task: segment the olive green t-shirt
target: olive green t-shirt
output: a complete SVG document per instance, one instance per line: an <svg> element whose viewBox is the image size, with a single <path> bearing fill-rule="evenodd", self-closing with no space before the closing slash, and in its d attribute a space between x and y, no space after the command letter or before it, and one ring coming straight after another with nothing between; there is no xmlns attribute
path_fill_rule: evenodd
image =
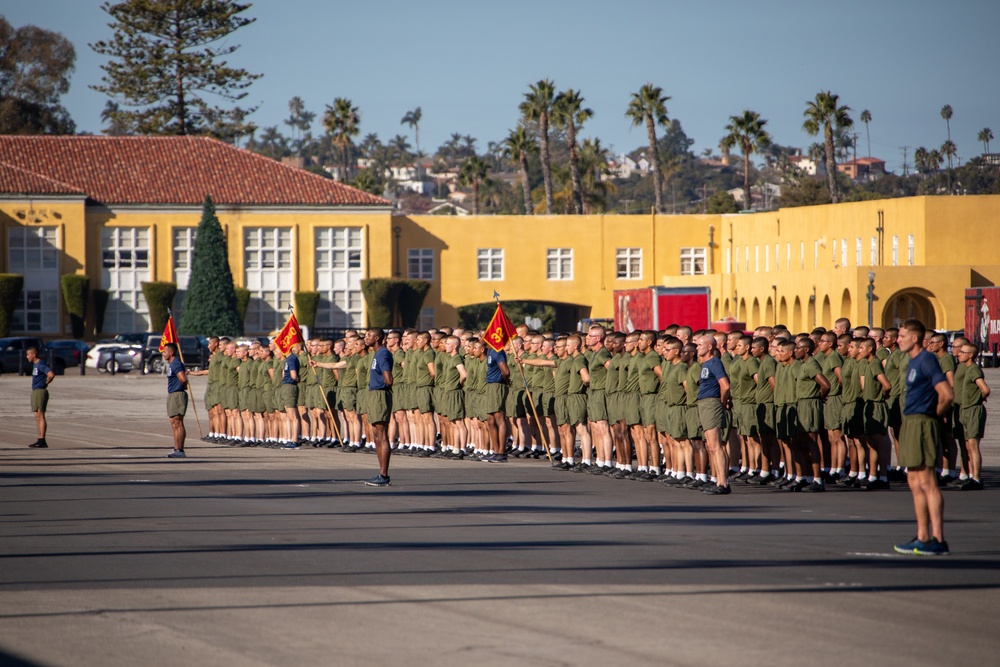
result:
<svg viewBox="0 0 1000 667"><path fill-rule="evenodd" d="M757 386L755 396L755 402L759 404L770 404L774 403L774 392L768 379L776 376L777 369L777 365L773 357L769 354L765 354L758 360L759 364L757 372Z"/></svg>
<svg viewBox="0 0 1000 667"><path fill-rule="evenodd" d="M862 399L869 402L883 402L886 400L883 388L877 377L885 374L881 362L876 356L870 360L865 360L859 361L859 369L863 375L864 379L864 386L862 390Z"/></svg>
<svg viewBox="0 0 1000 667"><path fill-rule="evenodd" d="M837 396L841 394L842 390L841 380L838 377L835 371L836 368L842 368L844 364L844 358L834 347L829 352L823 356L821 362L823 373L830 384L830 390L827 396Z"/></svg>
<svg viewBox="0 0 1000 667"><path fill-rule="evenodd" d="M814 378L818 375L823 375L823 371L819 362L813 355L808 358L797 366L796 387L796 400L803 399L821 398L821 393L820 387Z"/></svg>

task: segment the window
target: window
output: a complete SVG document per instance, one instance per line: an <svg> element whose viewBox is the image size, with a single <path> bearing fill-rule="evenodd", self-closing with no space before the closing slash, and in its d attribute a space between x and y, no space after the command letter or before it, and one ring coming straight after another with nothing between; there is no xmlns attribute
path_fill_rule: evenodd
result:
<svg viewBox="0 0 1000 667"><path fill-rule="evenodd" d="M706 257L707 249L703 247L698 248L681 248L681 258L680 271L681 275L706 275Z"/></svg>
<svg viewBox="0 0 1000 667"><path fill-rule="evenodd" d="M361 227L325 227L315 229L315 251L316 255L315 284L321 296L317 309L316 324L317 328L351 328L363 325L363 300L361 292L363 240ZM414 250L408 250L408 273L414 269L411 254ZM433 251L426 249L431 254L429 271L433 274ZM415 249L422 254L424 249ZM417 269L422 268L418 260Z"/></svg>
<svg viewBox="0 0 1000 667"><path fill-rule="evenodd" d="M870 252L870 266L876 266L878 262L878 242L876 236L871 237Z"/></svg>
<svg viewBox="0 0 1000 667"><path fill-rule="evenodd" d="M546 267L546 275L548 280L573 280L573 250L569 248L547 248Z"/></svg>
<svg viewBox="0 0 1000 667"><path fill-rule="evenodd" d="M818 269L819 255L819 240L814 241L814 269Z"/></svg>
<svg viewBox="0 0 1000 667"><path fill-rule="evenodd" d="M618 248L616 251L616 275L617 279L638 280L642 278L642 252L641 248Z"/></svg>
<svg viewBox="0 0 1000 667"><path fill-rule="evenodd" d="M910 234L907 241L908 263L909 266L913 266L915 261L915 240L914 235Z"/></svg>
<svg viewBox="0 0 1000 667"><path fill-rule="evenodd" d="M770 246L766 244L765 249L765 272L770 272Z"/></svg>
<svg viewBox="0 0 1000 667"><path fill-rule="evenodd" d="M759 245L755 245L754 261L754 271L759 273L760 269L760 261Z"/></svg>
<svg viewBox="0 0 1000 667"><path fill-rule="evenodd" d="M838 240L833 238L832 256L832 260L835 265L838 257L837 249L838 245Z"/></svg>
<svg viewBox="0 0 1000 667"><path fill-rule="evenodd" d="M245 322L246 332L265 332L279 328L286 321L288 308L292 301L293 281L292 258L292 233L290 228L249 228L244 228L244 263L246 275L246 287L251 291Z"/></svg>
<svg viewBox="0 0 1000 667"><path fill-rule="evenodd" d="M426 307L421 309L418 320L418 328L422 331L427 331L435 326L434 317L434 307Z"/></svg>
<svg viewBox="0 0 1000 667"><path fill-rule="evenodd" d="M479 248L477 252L478 276L478 280L488 280L499 281L503 280L504 256L504 251L500 248Z"/></svg>
<svg viewBox="0 0 1000 667"><path fill-rule="evenodd" d="M7 234L8 264L10 271L23 275L23 288L16 302L11 324L12 331L30 333L57 332L60 306L59 299L59 256L57 227L26 227L14 225L10 227Z"/></svg>
<svg viewBox="0 0 1000 667"><path fill-rule="evenodd" d="M789 241L786 245L786 270L791 270L791 245Z"/></svg>
<svg viewBox="0 0 1000 667"><path fill-rule="evenodd" d="M862 264L862 240L859 236L856 239L856 266L860 267Z"/></svg>
<svg viewBox="0 0 1000 667"><path fill-rule="evenodd" d="M105 313L104 328L107 332L143 331L149 328L148 310L140 283L150 280L149 261L149 230L145 228L117 227L104 227L101 231L102 269L102 285L109 290L109 298Z"/></svg>
<svg viewBox="0 0 1000 667"><path fill-rule="evenodd" d="M745 271L749 273L749 246L745 246Z"/></svg>
<svg viewBox="0 0 1000 667"><path fill-rule="evenodd" d="M898 235L894 235L892 238L892 266L898 266L899 250L899 242Z"/></svg>
<svg viewBox="0 0 1000 667"><path fill-rule="evenodd" d="M845 237L841 241L841 261L840 263L842 267L846 267L847 263L848 251L848 245Z"/></svg>
<svg viewBox="0 0 1000 667"><path fill-rule="evenodd" d="M197 228L174 228L172 232L173 252L173 269L174 281L178 287L174 299L173 314L175 322L179 321L193 262L194 247Z"/></svg>
<svg viewBox="0 0 1000 667"><path fill-rule="evenodd" d="M433 280L434 276L434 254L433 249L425 248L407 249L407 270L408 278L413 279Z"/></svg>

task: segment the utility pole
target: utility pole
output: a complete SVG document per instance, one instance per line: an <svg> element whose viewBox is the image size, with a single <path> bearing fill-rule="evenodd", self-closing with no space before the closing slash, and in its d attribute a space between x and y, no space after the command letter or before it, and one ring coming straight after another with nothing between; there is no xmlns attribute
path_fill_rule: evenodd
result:
<svg viewBox="0 0 1000 667"><path fill-rule="evenodd" d="M907 155L908 149L911 147L909 145L900 147L903 152L903 177L906 177L908 174Z"/></svg>

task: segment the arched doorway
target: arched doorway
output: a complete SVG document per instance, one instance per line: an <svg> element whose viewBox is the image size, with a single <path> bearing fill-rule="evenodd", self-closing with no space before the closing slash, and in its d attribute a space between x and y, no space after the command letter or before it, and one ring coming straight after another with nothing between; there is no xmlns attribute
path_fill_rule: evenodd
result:
<svg viewBox="0 0 1000 667"><path fill-rule="evenodd" d="M805 326L802 319L802 308L800 298L796 296L793 304L792 321L792 330L796 332L802 332Z"/></svg>
<svg viewBox="0 0 1000 667"><path fill-rule="evenodd" d="M781 297L779 304L778 317L778 323L783 325L788 326L788 306L785 297Z"/></svg>
<svg viewBox="0 0 1000 667"><path fill-rule="evenodd" d="M810 296L807 311L807 316L805 326L811 330L817 326L817 307L815 295Z"/></svg>
<svg viewBox="0 0 1000 667"><path fill-rule="evenodd" d="M775 323L774 314L774 305L771 298L768 297L765 308L764 318L767 326L773 325ZM756 306L756 299L755 304Z"/></svg>
<svg viewBox="0 0 1000 667"><path fill-rule="evenodd" d="M713 321L718 321L721 319L720 314L720 299L716 298L713 304Z"/></svg>
<svg viewBox="0 0 1000 667"><path fill-rule="evenodd" d="M845 288L843 292L840 311L840 317L850 319L852 316L852 301L850 291Z"/></svg>
<svg viewBox="0 0 1000 667"><path fill-rule="evenodd" d="M747 321L747 311L745 299L741 298L739 301L738 312L737 317L738 321L746 323Z"/></svg>
<svg viewBox="0 0 1000 667"><path fill-rule="evenodd" d="M926 329L935 329L937 325L937 312L940 306L935 296L927 290L919 288L907 288L894 294L888 299L882 312L883 327L897 327L904 321L908 319L917 319L924 323Z"/></svg>
<svg viewBox="0 0 1000 667"><path fill-rule="evenodd" d="M723 308L726 316L735 316L731 309L731 304L728 296L724 301ZM732 304L734 306L736 305Z"/></svg>
<svg viewBox="0 0 1000 667"><path fill-rule="evenodd" d="M823 300L822 311L822 326L827 327L833 327L833 321L832 310L829 295L825 295Z"/></svg>

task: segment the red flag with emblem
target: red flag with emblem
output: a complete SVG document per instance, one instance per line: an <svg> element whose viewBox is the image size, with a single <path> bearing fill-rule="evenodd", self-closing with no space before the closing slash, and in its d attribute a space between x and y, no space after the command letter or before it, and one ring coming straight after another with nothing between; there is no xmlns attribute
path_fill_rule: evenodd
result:
<svg viewBox="0 0 1000 667"><path fill-rule="evenodd" d="M496 311L485 331L483 338L485 343L497 352L502 351L509 340L513 337L517 335L515 327L503 311L500 303L498 302Z"/></svg>
<svg viewBox="0 0 1000 667"><path fill-rule="evenodd" d="M169 316L160 341L159 350L162 354L166 345L171 343L178 344L178 337L172 316Z"/></svg>
<svg viewBox="0 0 1000 667"><path fill-rule="evenodd" d="M303 342L302 335L296 316L292 312L287 322L275 339L275 344L283 354L287 355L293 345Z"/></svg>

